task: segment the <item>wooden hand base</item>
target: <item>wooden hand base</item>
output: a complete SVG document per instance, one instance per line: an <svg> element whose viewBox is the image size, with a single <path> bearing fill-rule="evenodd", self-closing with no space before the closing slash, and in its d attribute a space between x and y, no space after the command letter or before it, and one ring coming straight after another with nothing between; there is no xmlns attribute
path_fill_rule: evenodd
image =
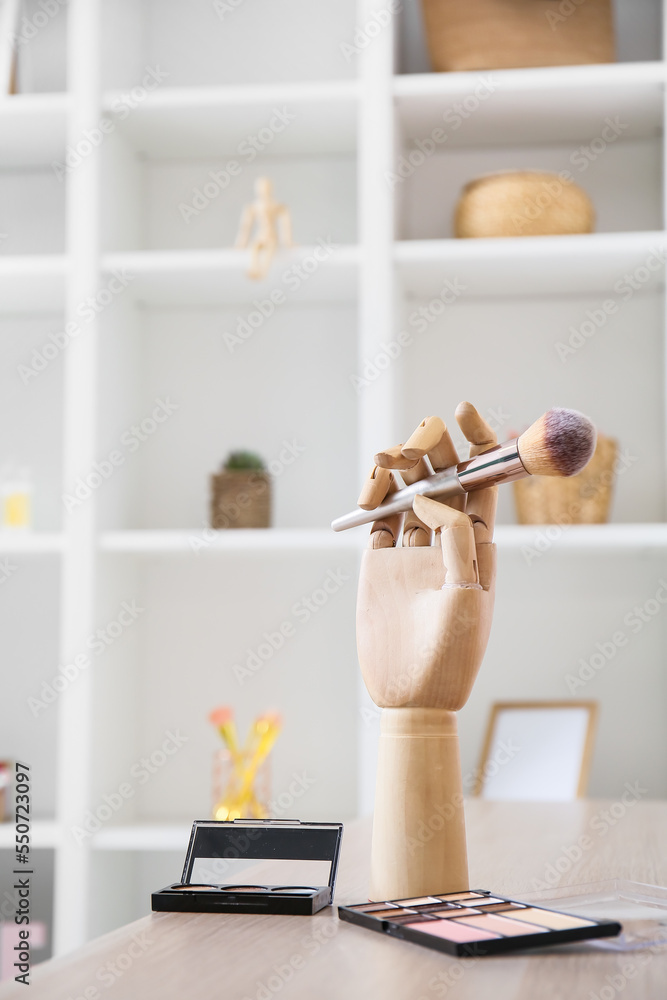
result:
<svg viewBox="0 0 667 1000"><path fill-rule="evenodd" d="M394 708L382 710L372 847L370 900L400 899L428 894L469 889L460 760L456 713L441 709L417 708Z"/></svg>

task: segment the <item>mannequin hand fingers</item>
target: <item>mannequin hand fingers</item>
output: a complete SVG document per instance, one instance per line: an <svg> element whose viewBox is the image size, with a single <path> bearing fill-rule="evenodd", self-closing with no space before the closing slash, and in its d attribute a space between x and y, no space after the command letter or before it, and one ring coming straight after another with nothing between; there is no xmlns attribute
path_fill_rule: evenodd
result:
<svg viewBox="0 0 667 1000"><path fill-rule="evenodd" d="M394 482L394 478L391 472L387 469L374 465L368 477L364 483L357 502L358 506L364 510L370 510L374 509L382 503L392 488Z"/></svg>
<svg viewBox="0 0 667 1000"><path fill-rule="evenodd" d="M414 512L430 527L440 534L445 574L445 586L480 587L473 524L468 515L447 505L423 496L416 496L413 505Z"/></svg>
<svg viewBox="0 0 667 1000"><path fill-rule="evenodd" d="M478 543L486 543L492 540L495 523L498 493L498 487L488 487L484 489L471 492L468 496L466 509L474 521L475 538ZM470 449L470 457L483 453L497 444L497 435L470 402L461 402L457 408L456 417L462 431L471 444Z"/></svg>

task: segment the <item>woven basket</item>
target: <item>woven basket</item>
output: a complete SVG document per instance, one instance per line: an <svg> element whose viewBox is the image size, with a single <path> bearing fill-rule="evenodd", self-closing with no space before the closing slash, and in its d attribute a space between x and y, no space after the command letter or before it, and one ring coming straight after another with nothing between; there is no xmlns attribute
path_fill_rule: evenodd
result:
<svg viewBox="0 0 667 1000"><path fill-rule="evenodd" d="M467 184L455 208L454 231L456 236L462 238L555 235L593 232L595 218L594 208L587 194L576 183L564 181L556 174L532 171L498 173L481 177Z"/></svg>
<svg viewBox="0 0 667 1000"><path fill-rule="evenodd" d="M534 476L515 482L513 486L519 524L582 524L605 523L608 519L615 475L617 444L615 440L598 435L597 444L593 457L581 473L568 478Z"/></svg>
<svg viewBox="0 0 667 1000"><path fill-rule="evenodd" d="M271 486L269 474L261 471L253 471L231 470L211 476L211 502L210 506L211 526L215 529L254 528L270 528L271 506Z"/></svg>
<svg viewBox="0 0 667 1000"><path fill-rule="evenodd" d="M522 0L422 0L427 40L432 67L436 71L476 70L614 62L615 48L611 0Z"/></svg>

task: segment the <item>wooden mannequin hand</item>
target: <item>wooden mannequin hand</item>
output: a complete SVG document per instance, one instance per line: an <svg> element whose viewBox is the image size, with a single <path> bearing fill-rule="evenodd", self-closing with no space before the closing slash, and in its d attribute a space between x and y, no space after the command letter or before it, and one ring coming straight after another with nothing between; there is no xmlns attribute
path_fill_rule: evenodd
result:
<svg viewBox="0 0 667 1000"><path fill-rule="evenodd" d="M495 587L496 553L492 540L497 500L497 486L443 502L417 496L412 511L372 524L369 547L363 555L357 602L357 646L364 681L374 702L382 708L409 707L439 708L457 712L467 701L486 649L491 625ZM398 487L394 471L399 471L406 485L431 474L425 455L435 471L455 465L459 460L446 427L438 417L428 417L406 443L374 456L376 463L360 495L359 506L372 510ZM471 444L471 457L497 444L495 434L471 404L461 402L455 414L460 427Z"/></svg>

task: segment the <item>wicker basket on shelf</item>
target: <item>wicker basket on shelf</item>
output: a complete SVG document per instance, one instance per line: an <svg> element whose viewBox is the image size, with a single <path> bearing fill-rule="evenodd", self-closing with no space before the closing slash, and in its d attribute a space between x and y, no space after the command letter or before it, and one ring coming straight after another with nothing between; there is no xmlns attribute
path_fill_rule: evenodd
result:
<svg viewBox="0 0 667 1000"><path fill-rule="evenodd" d="M565 5L562 0L422 0L427 41L432 68L437 71L478 70L614 62L615 46L611 0L571 0Z"/></svg>
<svg viewBox="0 0 667 1000"><path fill-rule="evenodd" d="M574 182L561 179L557 174L535 171L515 171L492 174L475 179L465 186L455 209L454 232L456 237L465 238L552 235L587 233L593 232L595 220L594 208L588 195Z"/></svg>
<svg viewBox="0 0 667 1000"><path fill-rule="evenodd" d="M513 488L518 520L520 524L584 524L605 523L608 519L614 484L617 441L598 434L597 444L593 457L581 473L568 478L534 476L515 482Z"/></svg>

